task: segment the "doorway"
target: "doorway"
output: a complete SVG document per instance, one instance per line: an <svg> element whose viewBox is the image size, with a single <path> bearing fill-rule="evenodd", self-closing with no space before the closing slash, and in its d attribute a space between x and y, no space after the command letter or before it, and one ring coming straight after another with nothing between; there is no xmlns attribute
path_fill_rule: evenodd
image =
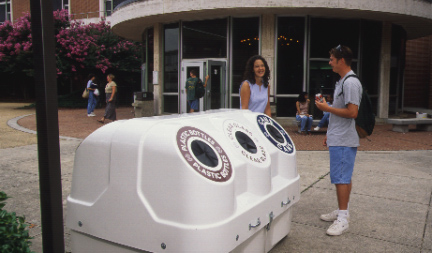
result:
<svg viewBox="0 0 432 253"><path fill-rule="evenodd" d="M226 108L228 107L227 90L226 60L215 60L204 59L200 60L182 60L180 92L180 113L185 113L189 112L190 108L187 102L187 96L185 86L186 81L190 76L190 71L195 69L198 74L198 78L205 82L205 77L209 74L209 79L207 85L205 95L199 101L199 111L203 111L213 109Z"/></svg>

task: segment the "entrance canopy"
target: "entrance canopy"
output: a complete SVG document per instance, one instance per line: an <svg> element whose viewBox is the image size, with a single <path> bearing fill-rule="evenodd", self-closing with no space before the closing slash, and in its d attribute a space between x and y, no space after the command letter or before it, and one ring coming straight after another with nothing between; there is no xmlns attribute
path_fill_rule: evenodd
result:
<svg viewBox="0 0 432 253"><path fill-rule="evenodd" d="M158 23L168 23L180 20L194 20L218 18L230 16L245 16L267 14L304 16L309 15L313 17L338 18L361 19L389 22L403 27L407 33L408 39L418 38L432 34L432 3L428 1L409 0L403 1L384 0L380 1L369 0L355 1L295 1L291 0L267 2L251 1L247 5L242 1L222 1L202 2L178 0L164 0L160 1L139 1L128 4L121 4L111 17L112 29L119 36L138 41L142 40L141 35L145 28Z"/></svg>

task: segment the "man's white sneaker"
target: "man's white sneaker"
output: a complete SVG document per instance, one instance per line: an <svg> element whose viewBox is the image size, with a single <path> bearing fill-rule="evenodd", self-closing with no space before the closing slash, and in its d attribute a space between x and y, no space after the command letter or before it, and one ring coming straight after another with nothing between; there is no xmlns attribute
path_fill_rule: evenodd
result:
<svg viewBox="0 0 432 253"><path fill-rule="evenodd" d="M333 221L337 220L338 216L338 214L339 210L335 210L327 214L322 214L320 217L321 220L326 221L332 222ZM346 218L349 222L349 217L350 219L349 213L348 216Z"/></svg>
<svg viewBox="0 0 432 253"><path fill-rule="evenodd" d="M97 116L93 113L91 113L87 115L89 116L87 117L92 117Z"/></svg>
<svg viewBox="0 0 432 253"><path fill-rule="evenodd" d="M320 130L320 126L319 128L318 126L314 128L314 131L319 131Z"/></svg>
<svg viewBox="0 0 432 253"><path fill-rule="evenodd" d="M334 221L334 222L329 228L326 233L329 235L336 236L340 235L347 230L348 230L349 226L349 222L345 219L338 219Z"/></svg>
<svg viewBox="0 0 432 253"><path fill-rule="evenodd" d="M338 214L338 210L334 210L333 212L326 214L322 214L320 217L321 220L327 221L331 222L337 220Z"/></svg>

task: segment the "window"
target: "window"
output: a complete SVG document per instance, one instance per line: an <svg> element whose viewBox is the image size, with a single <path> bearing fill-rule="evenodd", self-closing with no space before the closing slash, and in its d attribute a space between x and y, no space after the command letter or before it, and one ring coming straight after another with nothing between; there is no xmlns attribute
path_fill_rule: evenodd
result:
<svg viewBox="0 0 432 253"><path fill-rule="evenodd" d="M143 60L144 60L143 64L142 71L144 90L148 92L153 92L153 81L154 59L154 30L153 28L149 28L147 29L146 29L143 35L143 44L145 48L144 47Z"/></svg>
<svg viewBox="0 0 432 253"><path fill-rule="evenodd" d="M182 27L183 43L183 58L186 59L209 58L227 58L227 19L217 19L215 20L209 20L188 22L184 22Z"/></svg>
<svg viewBox="0 0 432 253"><path fill-rule="evenodd" d="M295 116L296 110L295 103L297 99L297 94L301 92L303 88L304 78L304 66L305 58L304 53L305 43L304 39L305 27L305 17L278 17L277 24L277 72L276 80L277 94L277 107L276 109L278 117L291 117Z"/></svg>
<svg viewBox="0 0 432 253"><path fill-rule="evenodd" d="M10 11L11 7L10 0L0 0L0 22L2 23L8 20L11 20L11 13Z"/></svg>
<svg viewBox="0 0 432 253"><path fill-rule="evenodd" d="M243 74L245 70L246 63L249 58L254 55L257 55L259 51L259 23L260 19L257 17L253 17L251 18L233 18L232 31L232 86L232 93L236 94L240 93L239 92L240 85L243 80ZM239 99L233 99L232 108L239 108Z"/></svg>
<svg viewBox="0 0 432 253"><path fill-rule="evenodd" d="M105 3L105 16L111 16L113 11L114 11L115 8L123 1L125 0L106 0Z"/></svg>
<svg viewBox="0 0 432 253"><path fill-rule="evenodd" d="M58 10L62 10L64 9L68 10L69 5L68 0L53 0L53 9L54 11Z"/></svg>
<svg viewBox="0 0 432 253"><path fill-rule="evenodd" d="M371 21L362 20L362 36L362 41L360 73L360 77L362 84L366 89L370 97L376 114L377 114L377 109L379 88L380 64L381 41L382 33L382 26L381 22Z"/></svg>
<svg viewBox="0 0 432 253"><path fill-rule="evenodd" d="M163 107L163 112L168 113L178 113L178 96L179 70L179 55L179 24L177 23L175 24L164 25L164 68ZM173 93L175 94L168 94Z"/></svg>
<svg viewBox="0 0 432 253"><path fill-rule="evenodd" d="M350 47L353 52L354 57L357 58L359 45L359 20L328 19L320 18L312 18L311 21L310 56L312 58L323 58L328 59L330 49L340 44Z"/></svg>
<svg viewBox="0 0 432 253"><path fill-rule="evenodd" d="M67 0L63 0L63 9L67 9L68 11L69 7L69 1Z"/></svg>
<svg viewBox="0 0 432 253"><path fill-rule="evenodd" d="M353 51L353 60L351 68L357 73L357 63L359 48L359 20L350 20L314 18L311 21L310 50L310 58L309 67L310 71L309 76L309 95L313 95L316 93L325 93L323 94L333 93L335 82L339 80L340 77L334 73L328 63L329 61L329 51L333 48L340 44L347 46Z"/></svg>
<svg viewBox="0 0 432 253"><path fill-rule="evenodd" d="M389 114L397 114L402 108L403 79L405 56L406 38L406 34L403 28L394 24L392 27L391 56L390 81ZM417 104L427 107L429 98L427 92L422 96L417 98Z"/></svg>
<svg viewBox="0 0 432 253"><path fill-rule="evenodd" d="M280 17L278 20L277 47L278 56L277 59L277 94L299 94L302 90L303 84L304 62L304 43L305 17Z"/></svg>
<svg viewBox="0 0 432 253"><path fill-rule="evenodd" d="M340 78L339 74L334 73L328 63L329 61L329 51L333 48L340 44L347 46L353 51L353 59L351 69L358 74L358 61L360 33L360 20L329 19L321 18L311 18L310 45L309 71L308 90L309 98L313 99L316 93L321 93L324 95L333 94L334 90L335 84ZM323 113L312 105L311 112L315 118L321 118Z"/></svg>

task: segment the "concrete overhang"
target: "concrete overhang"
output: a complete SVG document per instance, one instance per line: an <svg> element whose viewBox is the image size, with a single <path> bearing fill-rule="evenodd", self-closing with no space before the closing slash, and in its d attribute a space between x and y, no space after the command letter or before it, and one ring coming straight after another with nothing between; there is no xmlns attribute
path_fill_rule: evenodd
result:
<svg viewBox="0 0 432 253"><path fill-rule="evenodd" d="M389 22L403 27L407 33L408 39L412 39L432 35L432 1L420 0L360 0L356 1L344 0L335 1L325 0L280 0L276 1L252 0L240 0L236 1L226 0L213 1L203 0L139 0L122 6L115 11L110 18L113 32L122 37L137 41L141 41L143 30L158 23L168 24L172 22L221 18L231 16L240 17L245 16L258 16L264 14L269 14L293 16L303 16L350 19L362 19Z"/></svg>

